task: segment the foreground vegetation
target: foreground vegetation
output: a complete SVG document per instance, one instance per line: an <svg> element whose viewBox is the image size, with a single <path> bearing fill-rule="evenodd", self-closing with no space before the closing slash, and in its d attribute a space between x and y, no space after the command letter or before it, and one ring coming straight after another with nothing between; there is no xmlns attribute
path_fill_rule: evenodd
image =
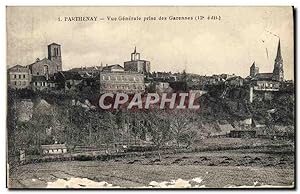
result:
<svg viewBox="0 0 300 194"><path fill-rule="evenodd" d="M105 181L111 184L123 187L139 187L148 186L151 181L160 182L181 179L189 180L198 177L204 180L200 183L208 187L227 187L231 185L240 186L244 185L249 186L269 185L280 186L290 186L294 183L293 154L278 154L254 153L244 150L239 151L204 152L198 153L163 155L161 161L156 161L152 158L142 157L134 158L124 158L107 161L89 161L55 162L29 164L16 168L10 172L10 179L9 183L10 187L19 187L42 188L47 186L49 182L54 182L58 179L85 178L98 182Z"/></svg>

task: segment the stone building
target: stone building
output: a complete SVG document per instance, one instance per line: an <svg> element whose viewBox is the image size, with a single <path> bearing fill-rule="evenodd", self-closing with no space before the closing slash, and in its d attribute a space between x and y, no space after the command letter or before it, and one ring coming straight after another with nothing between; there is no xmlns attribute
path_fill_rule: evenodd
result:
<svg viewBox="0 0 300 194"><path fill-rule="evenodd" d="M236 87L240 87L243 86L244 79L240 76L234 76L236 77L231 77L226 80L225 83L226 84L230 86Z"/></svg>
<svg viewBox="0 0 300 194"><path fill-rule="evenodd" d="M133 93L144 92L145 90L144 76L142 73L129 71L124 71L123 67L119 65L111 65L113 66L109 66L105 67L101 73L100 71L100 93L112 92L113 93L121 92L128 93Z"/></svg>
<svg viewBox="0 0 300 194"><path fill-rule="evenodd" d="M261 79L261 78L280 82L284 81L284 74L283 65L283 61L282 57L281 52L280 40L279 39L277 50L273 71L272 73L259 73L259 67L256 66L255 61L250 68L250 77L254 79Z"/></svg>
<svg viewBox="0 0 300 194"><path fill-rule="evenodd" d="M58 71L62 71L62 62L61 49L61 45L60 45L56 43L51 43L53 44L48 45L48 59L51 61L55 62L57 65L57 69Z"/></svg>
<svg viewBox="0 0 300 194"><path fill-rule="evenodd" d="M76 72L80 74L81 76L86 77L92 77L98 74L99 74L99 72L103 70L102 63L100 66L94 65L96 66L84 66L77 68L73 68L68 71L72 72Z"/></svg>
<svg viewBox="0 0 300 194"><path fill-rule="evenodd" d="M133 54L132 52L131 55L131 60L129 61L124 62L124 67L125 71L131 71L143 73L149 73L150 71L150 62L145 60L141 60L140 57L140 53L137 52L135 47Z"/></svg>
<svg viewBox="0 0 300 194"><path fill-rule="evenodd" d="M17 65L8 69L8 86L11 88L18 89L27 88L30 86L31 78L31 74L29 68L25 66Z"/></svg>
<svg viewBox="0 0 300 194"><path fill-rule="evenodd" d="M110 72L124 72L124 68L118 64L114 64L116 65L107 65L101 69L103 70L101 71Z"/></svg>
<svg viewBox="0 0 300 194"><path fill-rule="evenodd" d="M45 76L54 75L54 73L56 73L60 71L62 71L62 64L61 51L61 47L59 44L53 43L49 45L48 46L48 58L43 58L41 61L38 57L35 62L29 65L29 68L33 76L38 75L38 76L43 75Z"/></svg>
<svg viewBox="0 0 300 194"><path fill-rule="evenodd" d="M39 76L34 76L32 77L31 88L34 90L40 90L51 89L55 89L56 87L56 83L53 76L46 78L46 76L41 75Z"/></svg>
<svg viewBox="0 0 300 194"><path fill-rule="evenodd" d="M250 68L250 75L251 77L255 77L255 75L259 74L259 67L256 66L256 65L254 61L252 65Z"/></svg>
<svg viewBox="0 0 300 194"><path fill-rule="evenodd" d="M275 92L280 90L280 86L282 82L284 82L283 60L283 58L282 60L280 41L279 39L277 50L277 52L274 65L273 72L267 73L259 73L259 68L255 65L255 61L250 68L250 74L249 78L251 83L251 91L259 91L264 93L261 93L265 96L270 94L270 93L271 92ZM270 92L268 93L265 92Z"/></svg>
<svg viewBox="0 0 300 194"><path fill-rule="evenodd" d="M67 153L67 148L65 144L52 144L50 145L41 145L42 154L45 155L58 154L62 154Z"/></svg>
<svg viewBox="0 0 300 194"><path fill-rule="evenodd" d="M37 58L35 62L29 65L25 66L17 65L8 69L8 87L15 89L28 88L33 87L33 89L43 89L49 87L55 87L50 79L55 73L62 71L62 66L61 47L59 44L53 43L48 46L48 58L41 59Z"/></svg>
<svg viewBox="0 0 300 194"><path fill-rule="evenodd" d="M78 72L60 71L54 75L55 82L56 84L56 88L60 90L66 90L64 91L72 90L76 90L78 85L83 82L83 78Z"/></svg>
<svg viewBox="0 0 300 194"><path fill-rule="evenodd" d="M35 62L29 65L29 67L30 71L33 76L46 76L53 75L53 74L58 72L58 67L56 63L46 58L40 60L38 57Z"/></svg>
<svg viewBox="0 0 300 194"><path fill-rule="evenodd" d="M271 78L271 77L267 75L266 76L262 76L265 74L261 74L254 80L252 80L252 83L254 90L267 91L279 91L280 87L280 82Z"/></svg>

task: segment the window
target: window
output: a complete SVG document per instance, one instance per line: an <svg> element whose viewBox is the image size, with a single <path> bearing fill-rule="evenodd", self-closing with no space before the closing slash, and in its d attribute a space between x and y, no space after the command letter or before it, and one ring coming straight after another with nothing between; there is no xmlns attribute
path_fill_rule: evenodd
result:
<svg viewBox="0 0 300 194"><path fill-rule="evenodd" d="M44 65L44 70L43 68L44 75L50 74L49 73L49 69L47 65Z"/></svg>
<svg viewBox="0 0 300 194"><path fill-rule="evenodd" d="M26 78L26 74L24 74L23 76L24 80Z"/></svg>
<svg viewBox="0 0 300 194"><path fill-rule="evenodd" d="M17 75L14 75L15 80L17 77Z"/></svg>
<svg viewBox="0 0 300 194"><path fill-rule="evenodd" d="M58 56L58 48L54 48L54 56Z"/></svg>
<svg viewBox="0 0 300 194"><path fill-rule="evenodd" d="M19 79L23 78L21 77L23 76L19 75Z"/></svg>

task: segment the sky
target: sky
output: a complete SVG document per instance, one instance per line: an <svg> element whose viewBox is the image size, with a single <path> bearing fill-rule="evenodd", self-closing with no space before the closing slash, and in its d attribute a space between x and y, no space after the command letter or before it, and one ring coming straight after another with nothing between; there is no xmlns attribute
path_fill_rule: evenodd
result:
<svg viewBox="0 0 300 194"><path fill-rule="evenodd" d="M37 59L47 57L47 45L53 42L62 45L63 70L67 70L74 67L94 66L102 64L122 64L130 59L130 55L136 45L137 51L141 53L141 59L151 61L151 71L165 71L180 72L185 69L188 73L196 73L202 75L208 75L226 73L240 75L244 77L249 76L249 69L254 60L261 72L272 72L278 43L280 37L285 79L294 79L294 60L293 19L292 7L176 7L171 7L7 7L7 66L10 67L17 64L24 65L30 64ZM163 16L168 18L172 16L184 16L189 17L204 16L204 20L167 20L143 21L143 18L148 16L155 17ZM74 22L64 21L65 17L80 17L95 16L105 20L96 21ZM142 21L107 21L108 16L115 17L124 16L141 17ZM221 20L207 20L207 16L220 16ZM59 21L59 17L63 20Z"/></svg>

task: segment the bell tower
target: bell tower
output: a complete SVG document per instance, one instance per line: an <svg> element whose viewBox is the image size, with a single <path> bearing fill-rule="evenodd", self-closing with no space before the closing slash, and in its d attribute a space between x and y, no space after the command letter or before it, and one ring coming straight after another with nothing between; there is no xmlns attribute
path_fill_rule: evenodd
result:
<svg viewBox="0 0 300 194"><path fill-rule="evenodd" d="M256 66L255 62L253 62L252 66L250 68L250 77L255 77L257 73L258 75L259 72L259 67Z"/></svg>
<svg viewBox="0 0 300 194"><path fill-rule="evenodd" d="M133 53L131 53L131 61L136 61L140 60L140 53L137 53L136 48L136 46Z"/></svg>
<svg viewBox="0 0 300 194"><path fill-rule="evenodd" d="M61 49L61 45L60 45L56 43L51 43L53 44L48 45L48 59L55 62L58 65L57 68L58 71L62 71L62 64Z"/></svg>

